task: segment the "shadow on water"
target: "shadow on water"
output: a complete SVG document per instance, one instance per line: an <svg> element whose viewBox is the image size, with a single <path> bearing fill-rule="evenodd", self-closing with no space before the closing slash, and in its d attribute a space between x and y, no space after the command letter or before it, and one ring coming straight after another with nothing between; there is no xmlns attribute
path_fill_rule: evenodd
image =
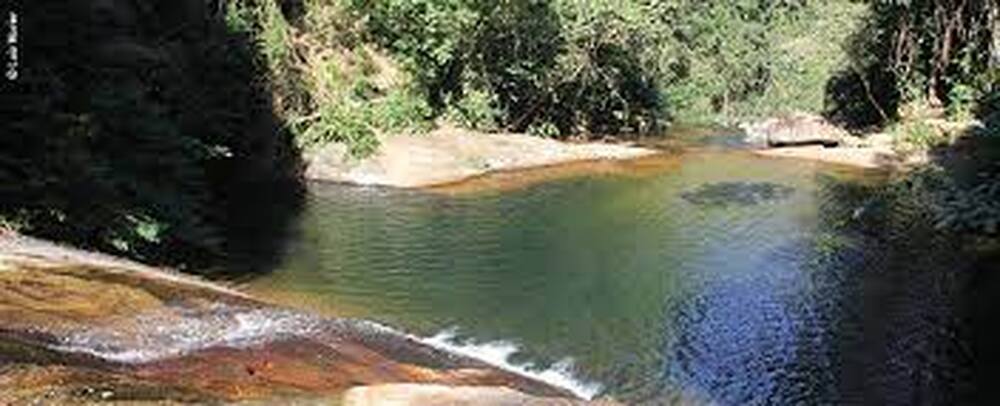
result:
<svg viewBox="0 0 1000 406"><path fill-rule="evenodd" d="M226 227L225 265L212 273L212 277L233 281L242 281L269 273L276 269L282 262L286 246L294 230L294 226L300 215L303 205L300 188L280 187L266 199L259 199L260 188L241 190L241 197L234 199L230 214L232 220Z"/></svg>
<svg viewBox="0 0 1000 406"><path fill-rule="evenodd" d="M794 192L794 188L772 182L719 182L703 185L694 190L682 193L680 197L696 205L711 206L740 205L752 205L781 200L790 196Z"/></svg>

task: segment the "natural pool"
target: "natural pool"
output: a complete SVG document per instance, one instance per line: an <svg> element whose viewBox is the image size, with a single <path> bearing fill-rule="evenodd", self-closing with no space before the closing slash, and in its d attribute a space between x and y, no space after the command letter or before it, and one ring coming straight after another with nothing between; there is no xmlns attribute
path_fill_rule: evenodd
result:
<svg viewBox="0 0 1000 406"><path fill-rule="evenodd" d="M950 260L915 247L900 257L878 248L881 239L858 231L866 221L866 196L840 192L839 184L876 181L879 176L810 162L761 158L742 151L707 150L663 156L664 164L631 176L610 172L573 176L517 187L463 191L415 191L313 183L303 212L296 222L277 270L247 282L246 288L256 294L341 315L378 321L444 344L540 370L559 371L582 394L612 397L630 403L665 403L681 401L730 404L863 403L891 399L904 403L949 399L962 372L950 343L940 343L937 330L952 329L947 289L936 282L931 271L921 278L899 277L914 268L943 268ZM949 372L943 377L923 369L943 366Z"/></svg>

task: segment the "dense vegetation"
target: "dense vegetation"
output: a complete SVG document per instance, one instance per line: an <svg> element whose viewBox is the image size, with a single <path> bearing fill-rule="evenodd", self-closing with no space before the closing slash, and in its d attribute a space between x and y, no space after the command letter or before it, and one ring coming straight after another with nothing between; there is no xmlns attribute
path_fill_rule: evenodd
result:
<svg viewBox="0 0 1000 406"><path fill-rule="evenodd" d="M199 266L216 263L240 243L241 234L264 221L243 208L244 202L261 196L295 196L299 154L282 124L271 112L269 86L263 74L263 62L249 38L224 26L221 14L206 2L192 0L131 6L117 2L41 2L21 10L19 25L23 63L16 83L8 83L0 141L0 219L5 225L44 237L154 262Z"/></svg>
<svg viewBox="0 0 1000 406"><path fill-rule="evenodd" d="M560 136L622 134L656 131L672 117L687 121L729 121L795 109L818 111L822 108L825 80L846 61L835 44L845 41L864 6L845 1L787 2L748 0L721 3L684 0L668 2L619 1L371 1L355 0L351 8L367 22L368 37L401 58L434 108L440 111L457 112L462 124Z"/></svg>
<svg viewBox="0 0 1000 406"><path fill-rule="evenodd" d="M851 128L862 129L889 124L910 110L945 109L954 117L969 117L979 98L989 93L996 56L983 50L995 50L995 6L988 2L793 1L742 0L733 2L605 0L582 1L370 0L236 0L229 2L228 17L233 27L258 39L271 71L283 117L293 124L303 145L329 141L346 141L357 156L377 148L377 135L428 129L441 120L473 129L524 132L557 137L641 134L659 130L672 121L729 123L796 111L822 113Z"/></svg>
<svg viewBox="0 0 1000 406"><path fill-rule="evenodd" d="M989 1L941 1L917 0L905 2L876 1L871 3L871 11L850 44L852 64L844 76L831 81L832 95L838 98L828 106L833 116L850 125L890 125L897 137L932 149L935 162L898 180L888 189L893 201L909 201L908 205L926 211L930 221L938 228L982 236L1000 236L1000 93L1000 3ZM942 134L926 123L944 117L961 121L976 116L982 125L966 128L962 134Z"/></svg>
<svg viewBox="0 0 1000 406"><path fill-rule="evenodd" d="M821 112L828 78L847 64L846 53L836 45L845 42L867 9L865 5L848 1L778 2L760 0L714 3L686 0L657 3L638 1L522 1L492 2L465 0L368 1L364 0L242 0L230 2L229 21L259 40L277 86L282 115L294 124L304 144L331 141L346 141L359 156L375 150L378 134L423 130L439 119L472 129L516 131L556 137L642 134L659 131L672 120L733 123L742 119L798 110Z"/></svg>
<svg viewBox="0 0 1000 406"><path fill-rule="evenodd" d="M1000 32L997 2L962 0L865 1L827 0L646 1L642 0L188 0L174 2L43 2L21 11L20 24L24 65L4 104L11 117L3 121L0 142L0 220L3 226L150 261L199 266L216 263L239 250L244 238L283 222L246 209L259 196L296 195L300 149L333 141L343 141L357 157L375 151L380 135L424 131L442 122L487 131L516 131L556 137L625 136L657 131L674 121L732 122L792 111L822 112L855 130L888 126L930 148L940 144L913 116L980 118L986 125L974 131L986 141L1000 133ZM997 160L983 140L964 170L928 169L939 181L909 183L929 186L942 210L940 223L996 235Z"/></svg>
<svg viewBox="0 0 1000 406"><path fill-rule="evenodd" d="M908 118L928 110L945 109L951 116L969 116L977 102L996 90L1000 60L999 5L992 1L938 1L918 0L905 2L885 1L870 1L870 11L848 45L849 55L852 61L850 67L831 82L831 113L846 122L863 125L878 124L897 118L900 113Z"/></svg>

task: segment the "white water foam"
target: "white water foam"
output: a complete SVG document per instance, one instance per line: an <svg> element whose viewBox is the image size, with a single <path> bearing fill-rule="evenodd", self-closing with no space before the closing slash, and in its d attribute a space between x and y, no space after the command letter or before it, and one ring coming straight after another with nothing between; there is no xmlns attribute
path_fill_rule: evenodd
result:
<svg viewBox="0 0 1000 406"><path fill-rule="evenodd" d="M218 304L208 312L184 316L146 315L136 319L134 329L93 328L69 336L61 344L50 347L59 351L88 354L109 361L132 364L149 362L182 355L214 347L230 347L245 348L272 340L279 334L308 335L324 320L294 311L235 308ZM565 359L542 371L531 364L513 364L509 358L520 350L516 344L506 341L498 341L483 343L458 343L456 329L448 329L430 337L414 336L375 322L358 319L354 328L369 328L379 333L392 335L418 342L442 351L478 360L505 371L520 375L564 389L583 399L591 399L602 390L601 385L581 381L573 377L573 360Z"/></svg>
<svg viewBox="0 0 1000 406"><path fill-rule="evenodd" d="M444 330L431 337L421 337L403 333L389 327L368 321L372 327L389 333L398 334L443 351L479 360L503 370L537 380L568 391L581 398L591 400L603 389L601 385L593 382L586 382L576 378L572 372L574 363L572 359L566 358L543 370L539 370L532 364L515 364L510 361L511 356L518 352L519 348L515 343L508 341L494 341L483 343L457 342L457 328L452 328Z"/></svg>
<svg viewBox="0 0 1000 406"><path fill-rule="evenodd" d="M137 330L128 330L97 328L76 333L64 339L62 344L53 346L54 350L87 354L110 361L124 363L141 363L179 356L200 350L218 346L235 347L247 347L273 339L275 334L284 332L307 333L315 326L316 319L299 313L259 309L239 311L220 305L213 314L207 316L174 318L156 315L147 315L137 319Z"/></svg>

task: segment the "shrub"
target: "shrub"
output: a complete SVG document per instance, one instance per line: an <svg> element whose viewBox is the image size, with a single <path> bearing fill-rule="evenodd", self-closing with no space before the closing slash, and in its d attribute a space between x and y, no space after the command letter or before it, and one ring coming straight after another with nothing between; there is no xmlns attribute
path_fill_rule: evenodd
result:
<svg viewBox="0 0 1000 406"><path fill-rule="evenodd" d="M889 131L892 135L895 143L894 148L901 151L928 150L934 147L947 143L950 139L948 133L922 120L914 120L894 124Z"/></svg>
<svg viewBox="0 0 1000 406"><path fill-rule="evenodd" d="M375 126L383 131L394 133L407 132L423 132L429 129L431 123L430 119L432 112L429 106L421 96L407 89L393 89L384 97L371 102L371 109L372 113L369 119Z"/></svg>
<svg viewBox="0 0 1000 406"><path fill-rule="evenodd" d="M304 146L319 145L331 142L344 142L348 147L351 156L366 156L376 151L379 143L375 132L367 122L364 114L358 114L358 110L354 107L339 104L323 105L315 116L314 120L296 126L300 141Z"/></svg>
<svg viewBox="0 0 1000 406"><path fill-rule="evenodd" d="M329 103L321 105L318 112L297 122L295 127L300 143L307 147L333 142L341 142L347 145L349 154L354 157L365 157L377 151L380 144L379 135L406 132L423 132L430 126L428 119L430 109L422 99L402 90L395 90L385 97L372 101L356 98L346 98L337 103Z"/></svg>
<svg viewBox="0 0 1000 406"><path fill-rule="evenodd" d="M494 131L498 129L497 119L502 114L497 106L499 102L495 94L487 90L471 89L467 87L459 98L447 101L447 109L444 116L447 120L466 128L485 131Z"/></svg>
<svg viewBox="0 0 1000 406"><path fill-rule="evenodd" d="M947 111L948 116L954 119L964 121L972 118L976 100L978 99L977 90L973 87L966 84L958 83L949 91Z"/></svg>

